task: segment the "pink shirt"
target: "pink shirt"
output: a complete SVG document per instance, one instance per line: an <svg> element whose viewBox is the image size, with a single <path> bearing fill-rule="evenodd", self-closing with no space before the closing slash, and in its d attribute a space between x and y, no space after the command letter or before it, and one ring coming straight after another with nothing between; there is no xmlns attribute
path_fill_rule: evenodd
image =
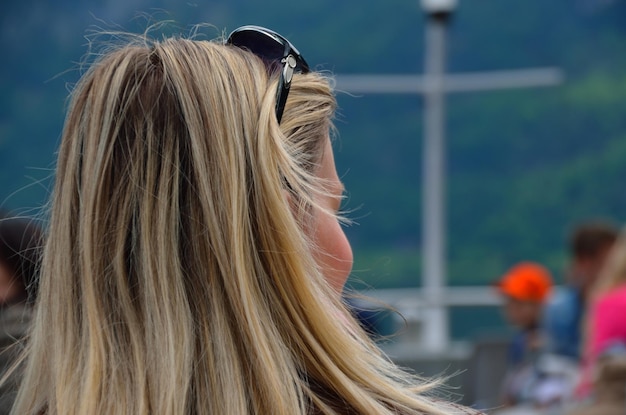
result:
<svg viewBox="0 0 626 415"><path fill-rule="evenodd" d="M592 310L590 346L590 354L594 361L609 346L614 343L619 342L626 344L626 284L623 285L607 293L599 298Z"/></svg>
<svg viewBox="0 0 626 415"><path fill-rule="evenodd" d="M583 365L583 377L578 391L579 395L586 396L590 392L591 388L593 370L597 360L607 348L616 343L626 344L626 283L620 286L599 297L593 305L590 311L590 321L591 325L588 340L586 346Z"/></svg>

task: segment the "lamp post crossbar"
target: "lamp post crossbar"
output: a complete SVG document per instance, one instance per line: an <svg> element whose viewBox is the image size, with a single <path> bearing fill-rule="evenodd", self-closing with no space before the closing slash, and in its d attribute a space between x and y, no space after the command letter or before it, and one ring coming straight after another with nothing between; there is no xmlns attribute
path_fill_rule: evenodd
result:
<svg viewBox="0 0 626 415"><path fill-rule="evenodd" d="M494 90L541 87L551 87L561 84L565 78L562 70L558 68L549 67L529 69L493 71L448 74L443 77L442 89L446 93L477 92ZM335 75L336 91L356 94L423 94L432 87L428 76L400 74L361 74L357 75Z"/></svg>

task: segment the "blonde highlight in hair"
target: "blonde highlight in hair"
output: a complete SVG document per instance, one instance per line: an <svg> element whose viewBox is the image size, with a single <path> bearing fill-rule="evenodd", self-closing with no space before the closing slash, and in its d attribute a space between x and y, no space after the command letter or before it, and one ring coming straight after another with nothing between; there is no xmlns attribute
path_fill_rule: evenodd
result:
<svg viewBox="0 0 626 415"><path fill-rule="evenodd" d="M276 78L268 75L262 62L251 53L215 42L172 38L155 43L142 39L107 53L91 66L73 92L58 159L58 168L34 325L27 349L24 377L13 414L354 414L445 413L445 407L419 395L431 385L416 386L415 379L396 369L365 336L324 279L313 258L304 223L321 185L315 176L336 104L329 83L319 73L295 76L281 126L274 115Z"/></svg>

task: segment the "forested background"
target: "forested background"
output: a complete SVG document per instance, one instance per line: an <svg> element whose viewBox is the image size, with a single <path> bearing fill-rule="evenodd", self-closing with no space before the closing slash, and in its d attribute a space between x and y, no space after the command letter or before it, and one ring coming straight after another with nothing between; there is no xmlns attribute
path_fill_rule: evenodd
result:
<svg viewBox="0 0 626 415"><path fill-rule="evenodd" d="M546 263L559 279L567 262L566 238L573 225L593 217L623 223L626 216L626 0L461 0L450 26L448 68L451 73L556 66L565 71L566 83L557 87L448 95L448 130L447 249L449 282L464 285L489 283L519 259ZM166 33L188 33L191 24L210 23L199 31L212 38L246 23L268 26L291 38L312 66L339 74L380 73L422 73L424 17L417 0L330 1L290 2L136 0L3 0L0 6L0 206L26 215L43 215L54 174L55 150L59 142L68 92L81 73L79 64L87 50L85 35L98 28L143 31L150 21L173 20L178 27L167 27ZM349 196L345 206L356 223L347 229L355 252L354 281L360 280L373 287L404 287L420 285L420 226L422 102L418 95L356 96L339 93L337 164Z"/></svg>

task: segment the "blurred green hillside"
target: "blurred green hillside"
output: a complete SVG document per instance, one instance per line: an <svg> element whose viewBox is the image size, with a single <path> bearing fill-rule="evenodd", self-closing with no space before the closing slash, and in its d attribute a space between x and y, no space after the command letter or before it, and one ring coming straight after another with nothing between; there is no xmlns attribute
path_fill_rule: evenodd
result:
<svg viewBox="0 0 626 415"><path fill-rule="evenodd" d="M448 68L453 72L463 72L555 66L566 72L565 84L552 88L457 94L448 96L448 277L453 284L488 284L518 259L545 262L558 276L565 266L567 233L579 222L594 217L621 223L626 219L626 60L626 0L562 0L542 1L494 0L462 0L450 27ZM147 14L154 20L172 19L187 33L189 25L206 22L216 26L200 29L209 39L243 24L266 25L288 36L315 67L337 73L421 73L422 67L424 19L417 0L285 2L256 3L244 1L204 2L88 0L79 1L12 0L0 4L0 51L4 59L0 69L0 201L3 208L27 214L42 214L54 172L54 154L61 132L67 93L80 74L79 63L86 50L85 32L96 27L144 30ZM355 252L354 278L376 287L419 285L420 269L420 224L422 105L420 96L353 96L339 92L337 164L349 196L345 206L356 223L347 230Z"/></svg>

